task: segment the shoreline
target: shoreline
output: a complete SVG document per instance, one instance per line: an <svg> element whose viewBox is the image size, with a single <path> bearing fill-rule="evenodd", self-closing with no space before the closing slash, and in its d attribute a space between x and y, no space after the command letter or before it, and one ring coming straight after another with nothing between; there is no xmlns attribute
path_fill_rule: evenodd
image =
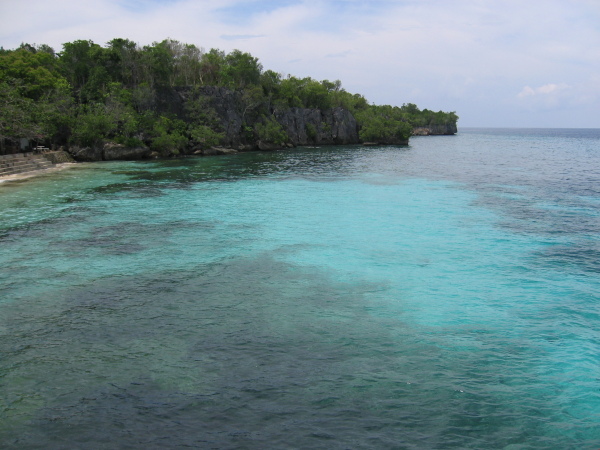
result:
<svg viewBox="0 0 600 450"><path fill-rule="evenodd" d="M77 163L70 162L68 163L60 163L50 168L31 171L18 174L14 174L10 175L0 176L0 184L13 181L18 181L50 173L67 169L73 166L77 165Z"/></svg>

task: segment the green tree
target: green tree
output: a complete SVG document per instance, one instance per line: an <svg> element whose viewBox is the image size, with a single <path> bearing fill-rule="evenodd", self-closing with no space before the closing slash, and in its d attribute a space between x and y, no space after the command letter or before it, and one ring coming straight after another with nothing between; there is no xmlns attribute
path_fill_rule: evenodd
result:
<svg viewBox="0 0 600 450"><path fill-rule="evenodd" d="M271 108L273 103L274 99L278 97L280 93L282 76L278 73L271 70L265 70L261 75L260 80L260 84L263 90L266 106L267 108Z"/></svg>
<svg viewBox="0 0 600 450"><path fill-rule="evenodd" d="M187 126L184 121L174 118L161 115L154 123L152 134L153 134L150 146L151 149L158 152L164 156L177 155L188 145L189 141L185 134Z"/></svg>
<svg viewBox="0 0 600 450"><path fill-rule="evenodd" d="M43 129L37 115L35 102L30 98L21 95L19 87L4 81L0 83L0 143L6 139L29 138L39 139L43 137Z"/></svg>
<svg viewBox="0 0 600 450"><path fill-rule="evenodd" d="M116 125L112 117L106 110L105 105L98 103L89 103L91 104L79 105L70 140L71 144L91 147L100 145L112 134L116 131Z"/></svg>
<svg viewBox="0 0 600 450"><path fill-rule="evenodd" d="M173 86L175 78L175 59L174 42L168 39L161 42L155 42L150 46L144 46L142 56L144 64L146 79L151 86Z"/></svg>
<svg viewBox="0 0 600 450"><path fill-rule="evenodd" d="M45 94L43 98L36 103L36 109L39 114L39 120L43 130L43 134L49 145L61 145L67 142L70 136L74 122L75 104L69 88L57 88Z"/></svg>
<svg viewBox="0 0 600 450"><path fill-rule="evenodd" d="M220 144L224 137L219 116L211 105L209 99L203 95L199 89L192 89L186 102L185 107L186 117L188 124L187 134L189 135L192 145L201 146L205 148L215 146Z"/></svg>
<svg viewBox="0 0 600 450"><path fill-rule="evenodd" d="M305 107L300 96L302 95L303 85L304 81L293 76L289 76L281 80L279 90L279 94L274 102L275 106L280 108L299 107Z"/></svg>
<svg viewBox="0 0 600 450"><path fill-rule="evenodd" d="M324 110L332 107L332 99L330 95L330 91L324 83L308 78L305 81L302 92L303 103L305 107Z"/></svg>
<svg viewBox="0 0 600 450"><path fill-rule="evenodd" d="M258 59L247 53L238 50L234 50L225 57L224 77L227 86L234 89L243 89L250 85L258 85L260 82L260 78L262 70L262 64L259 63Z"/></svg>
<svg viewBox="0 0 600 450"><path fill-rule="evenodd" d="M243 105L242 117L242 121L245 122L247 117L248 116L261 111L262 109L264 113L264 111L262 107L266 105L267 101L262 87L258 85L250 85L243 90L241 97Z"/></svg>
<svg viewBox="0 0 600 450"><path fill-rule="evenodd" d="M75 96L80 102L97 101L102 97L102 90L105 84L110 81L107 70L104 66L103 55L105 49L89 40L78 40L73 42L63 44L63 50L59 56L61 72L70 84L73 89Z"/></svg>
<svg viewBox="0 0 600 450"><path fill-rule="evenodd" d="M408 141L409 137L411 136L413 127L404 119L402 112L399 108L388 105L377 106L372 104L370 107L357 113L357 118L359 125L359 137L364 142L375 142L385 144L390 144Z"/></svg>
<svg viewBox="0 0 600 450"><path fill-rule="evenodd" d="M178 85L191 86L195 86L200 83L201 63L202 57L204 53L202 49L190 44L183 44L180 50L176 66L176 82Z"/></svg>
<svg viewBox="0 0 600 450"><path fill-rule="evenodd" d="M263 119L263 122L256 123L255 130L257 135L261 141L283 146L287 142L289 141L289 137L286 132L283 128L281 124L278 122L271 116Z"/></svg>
<svg viewBox="0 0 600 450"><path fill-rule="evenodd" d="M21 95L35 100L39 100L49 91L59 88L64 88L68 86L67 80L58 73L57 69L58 61L54 55L44 51L36 51L32 46L24 46L14 51L10 51L0 55L0 82L4 81L18 88Z"/></svg>
<svg viewBox="0 0 600 450"><path fill-rule="evenodd" d="M370 105L362 95L346 92L339 80L332 81L281 75L271 70L264 71L259 59L238 49L228 53L215 49L206 52L196 46L169 39L142 47L127 39L115 38L102 47L89 40L78 40L64 44L59 54L47 45L33 46L25 43L15 50L0 49L0 136L15 141L22 136L54 144L98 145L107 140L127 143L144 141L163 154L174 154L183 150L189 145L217 145L224 137L222 121L207 98L200 95L200 86L218 86L237 91L231 96L242 119L242 142L258 139L282 145L289 140L286 131L272 116L282 110L296 107L324 109L342 107L350 111L358 121L361 139L382 142L399 142L407 139L412 127L456 124L458 117L455 112L421 110L411 102L399 107ZM176 98L180 93L189 92L183 86L194 88L182 109ZM316 137L326 129L320 124L318 130L307 127L307 135ZM166 109L177 114L168 116Z"/></svg>
<svg viewBox="0 0 600 450"><path fill-rule="evenodd" d="M137 86L142 80L142 74L141 51L136 43L128 39L117 38L107 42L107 54L106 59L111 80L120 82L129 87Z"/></svg>
<svg viewBox="0 0 600 450"><path fill-rule="evenodd" d="M199 145L204 148L213 147L219 145L222 141L224 137L224 133L216 131L210 127L205 125L191 124L188 129L189 134L193 145Z"/></svg>
<svg viewBox="0 0 600 450"><path fill-rule="evenodd" d="M224 52L213 48L209 52L204 54L200 62L200 80L201 84L206 85L221 86L225 76L224 71L226 64Z"/></svg>

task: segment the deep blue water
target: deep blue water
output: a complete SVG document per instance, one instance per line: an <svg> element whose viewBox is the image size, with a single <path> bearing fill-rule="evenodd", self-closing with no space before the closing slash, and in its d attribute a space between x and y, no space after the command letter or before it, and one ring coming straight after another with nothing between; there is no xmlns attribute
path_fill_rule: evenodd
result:
<svg viewBox="0 0 600 450"><path fill-rule="evenodd" d="M457 136L414 137L408 147L329 147L166 161L93 163L25 181L0 183L0 447L5 448L421 448L592 449L600 447L600 129L461 129Z"/></svg>

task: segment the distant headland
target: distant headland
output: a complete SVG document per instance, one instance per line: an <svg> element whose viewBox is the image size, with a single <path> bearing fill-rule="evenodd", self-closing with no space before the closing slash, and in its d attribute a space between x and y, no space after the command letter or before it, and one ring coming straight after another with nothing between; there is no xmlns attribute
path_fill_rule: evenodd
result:
<svg viewBox="0 0 600 450"><path fill-rule="evenodd" d="M456 134L458 116L453 112L422 110L412 103L395 106L370 104L362 95L346 92L340 82L288 76L264 69L258 58L238 50L227 53L213 48L207 52L193 45L168 39L143 47L127 39L113 39L103 47L86 39L64 44L60 53L46 45L33 46L25 43L15 50L0 49L0 154L26 151L37 146L66 150L78 161L89 161L215 154L257 150L269 150L308 145L341 145L366 143L406 145L411 135Z"/></svg>

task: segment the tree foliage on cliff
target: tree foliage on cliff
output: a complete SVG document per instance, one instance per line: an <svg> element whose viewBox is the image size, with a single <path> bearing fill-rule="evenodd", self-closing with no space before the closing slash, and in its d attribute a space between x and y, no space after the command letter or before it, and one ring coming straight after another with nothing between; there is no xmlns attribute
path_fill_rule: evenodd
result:
<svg viewBox="0 0 600 450"><path fill-rule="evenodd" d="M355 113L358 121L362 124L359 135L364 142L393 143L400 141L407 140L412 133L412 126L406 121L402 109L397 107L371 105Z"/></svg>
<svg viewBox="0 0 600 450"><path fill-rule="evenodd" d="M143 46L127 39L117 38L101 46L89 40L78 40L66 43L58 53L46 45L36 46L25 44L14 50L0 49L0 138L31 138L47 145L96 145L108 140L129 144L144 144L165 154L176 154L186 146L206 146L218 144L224 135L210 105L196 93L201 86L217 86L240 92L243 131L253 124L255 135L262 140L270 136L282 142L285 137L274 122L274 113L285 108L311 108L324 110L336 107L348 109L358 120L361 139L383 142L408 138L413 127L457 122L457 114L422 110L411 104L395 107L370 105L362 95L347 92L338 80L334 81L284 76L271 70L264 70L258 59L239 50L226 53L217 49L205 50L196 46L169 39ZM184 111L167 111L161 101L167 91L186 86L194 93L187 103Z"/></svg>

